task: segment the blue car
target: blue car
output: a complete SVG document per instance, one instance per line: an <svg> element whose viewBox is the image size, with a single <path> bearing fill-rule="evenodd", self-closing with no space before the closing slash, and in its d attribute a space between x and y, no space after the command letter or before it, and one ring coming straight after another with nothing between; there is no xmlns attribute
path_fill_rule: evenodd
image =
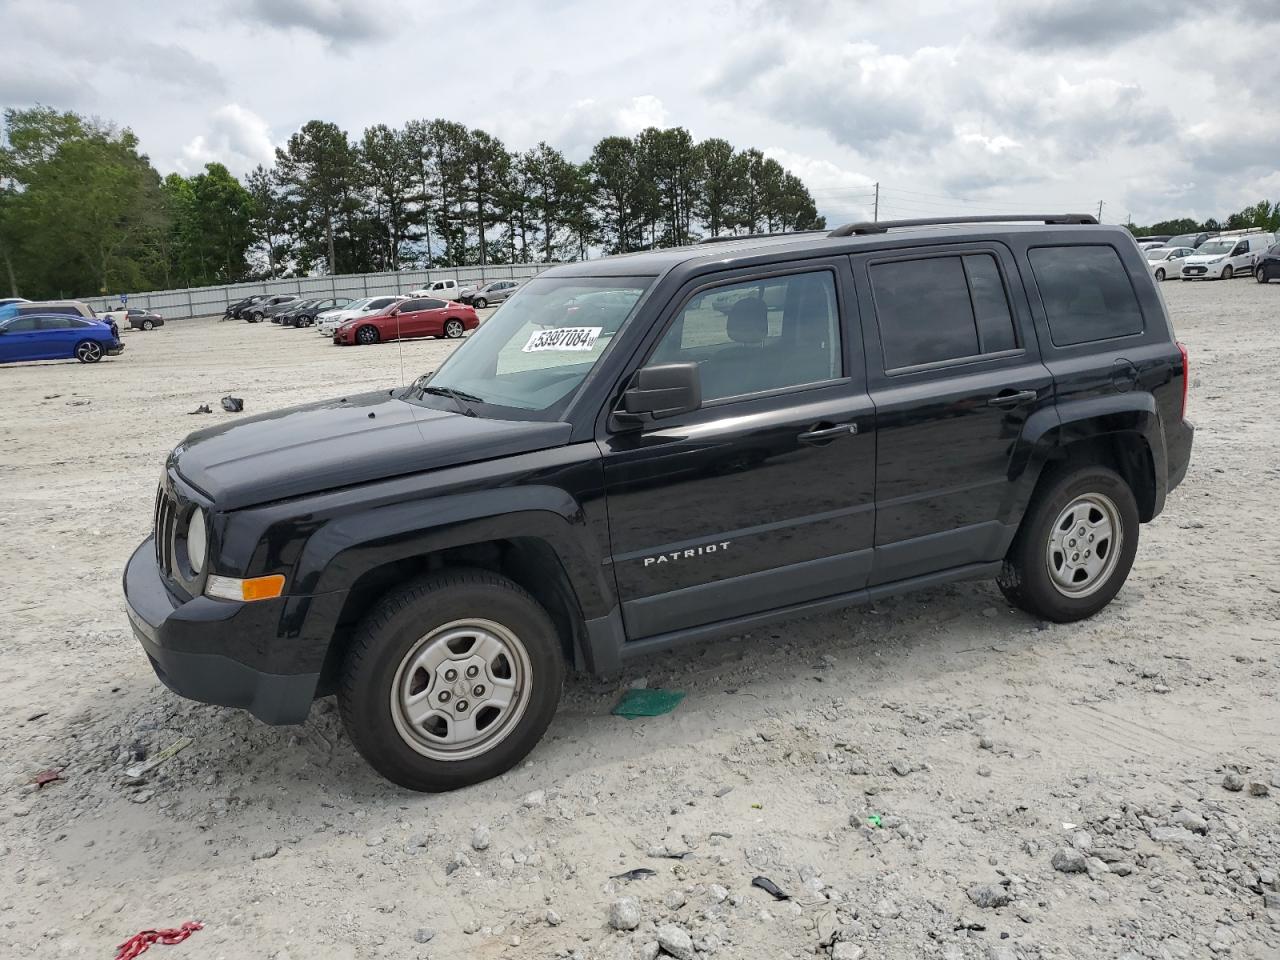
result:
<svg viewBox="0 0 1280 960"><path fill-rule="evenodd" d="M110 325L101 321L63 314L33 314L17 315L13 312L0 309L0 363L21 362L56 359L76 359L83 363L96 363L104 356L113 356L122 353L124 346Z"/></svg>

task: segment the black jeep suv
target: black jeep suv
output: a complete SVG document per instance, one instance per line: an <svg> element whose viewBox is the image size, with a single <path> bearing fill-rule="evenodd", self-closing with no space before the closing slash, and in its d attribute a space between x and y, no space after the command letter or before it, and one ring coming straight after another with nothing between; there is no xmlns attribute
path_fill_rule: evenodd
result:
<svg viewBox="0 0 1280 960"><path fill-rule="evenodd" d="M1037 617L1065 623L1095 614L1120 591L1136 555L1140 524L1157 516L1187 470L1194 428L1184 418L1187 363L1140 251L1125 230L1067 215L853 224L833 231L745 238L559 266L530 281L434 372L407 386L274 412L190 434L167 458L156 503L154 532L131 557L123 581L133 626L160 679L185 697L247 708L267 723L302 722L314 698L335 692L354 745L388 779L419 791L470 785L511 768L534 747L555 713L567 663L607 676L631 658L756 628L773 621L966 578L994 577L1010 601Z"/></svg>

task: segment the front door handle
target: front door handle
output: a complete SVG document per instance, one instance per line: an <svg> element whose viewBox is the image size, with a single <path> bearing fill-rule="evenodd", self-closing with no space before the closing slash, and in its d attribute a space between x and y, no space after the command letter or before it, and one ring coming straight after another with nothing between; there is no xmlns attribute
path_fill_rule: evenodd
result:
<svg viewBox="0 0 1280 960"><path fill-rule="evenodd" d="M998 407L1012 406L1037 399L1038 393L1034 390L1022 390L1020 391L1004 391L987 401L987 405Z"/></svg>
<svg viewBox="0 0 1280 960"><path fill-rule="evenodd" d="M797 439L803 443L815 443L832 440L841 436L855 434L859 431L856 423L844 423L826 427L818 428L799 434Z"/></svg>

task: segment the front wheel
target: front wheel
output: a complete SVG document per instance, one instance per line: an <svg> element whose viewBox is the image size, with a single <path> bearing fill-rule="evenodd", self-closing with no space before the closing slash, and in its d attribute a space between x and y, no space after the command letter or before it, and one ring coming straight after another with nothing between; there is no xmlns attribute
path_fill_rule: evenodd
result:
<svg viewBox="0 0 1280 960"><path fill-rule="evenodd" d="M1038 617L1057 622L1070 622L1091 616L1108 604L1123 586L1135 558L1139 535L1139 517L1135 498L1126 481L1111 468L1094 465L1061 471L1037 491L1008 553L997 584L1013 604Z"/></svg>
<svg viewBox="0 0 1280 960"><path fill-rule="evenodd" d="M1233 268L1229 265L1224 267L1221 275L1221 279L1226 280L1232 279L1234 275Z"/></svg>
<svg viewBox="0 0 1280 960"><path fill-rule="evenodd" d="M141 326L142 331L150 331L154 329L154 325L153 321L147 319L142 321Z"/></svg>
<svg viewBox="0 0 1280 960"><path fill-rule="evenodd" d="M473 306L477 309L485 309L488 304L486 299L482 297L475 299Z"/></svg>
<svg viewBox="0 0 1280 960"><path fill-rule="evenodd" d="M363 345L371 345L377 343L379 339L379 335L378 331L375 327L366 325L359 328L356 333L356 338L357 342Z"/></svg>
<svg viewBox="0 0 1280 960"><path fill-rule="evenodd" d="M464 326L462 321L452 318L447 320L444 326L445 336L450 339L456 339L462 337L464 332Z"/></svg>
<svg viewBox="0 0 1280 960"><path fill-rule="evenodd" d="M477 569L433 574L385 595L362 621L345 659L338 699L344 724L358 751L384 778L409 789L435 793L464 787L498 776L520 762L539 741L556 712L564 676L564 663L556 630L545 610L520 586L499 575Z"/></svg>
<svg viewBox="0 0 1280 960"><path fill-rule="evenodd" d="M75 356L78 361L82 363L97 363L103 357L103 348L98 342L90 340L84 340L77 344L75 351Z"/></svg>
<svg viewBox="0 0 1280 960"><path fill-rule="evenodd" d="M1255 280L1261 284L1266 284L1271 279L1264 265L1260 264L1255 267Z"/></svg>
<svg viewBox="0 0 1280 960"><path fill-rule="evenodd" d="M1155 271L1155 279L1161 282L1165 280L1166 276L1164 269L1160 268Z"/></svg>

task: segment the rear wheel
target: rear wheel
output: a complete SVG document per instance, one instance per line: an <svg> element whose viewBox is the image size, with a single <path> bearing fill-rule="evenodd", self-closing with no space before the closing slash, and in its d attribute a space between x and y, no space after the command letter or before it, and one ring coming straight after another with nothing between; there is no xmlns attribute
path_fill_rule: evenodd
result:
<svg viewBox="0 0 1280 960"><path fill-rule="evenodd" d="M563 684L564 664L556 631L545 610L522 588L500 575L477 570L434 574L386 595L362 621L345 660L338 698L344 725L361 755L384 777L409 789L434 792L460 788L500 775L522 760L540 739L554 716Z"/></svg>
<svg viewBox="0 0 1280 960"><path fill-rule="evenodd" d="M450 339L456 339L462 337L465 329L462 321L455 318L451 318L446 321L444 328L445 336Z"/></svg>
<svg viewBox="0 0 1280 960"><path fill-rule="evenodd" d="M1233 268L1229 265L1224 267L1220 278L1224 280L1229 280L1233 278L1234 274Z"/></svg>
<svg viewBox="0 0 1280 960"><path fill-rule="evenodd" d="M1109 603L1123 586L1136 554L1139 535L1139 517L1135 498L1126 481L1112 469L1095 464L1062 470L1048 479L1036 493L1008 553L998 583L1008 600L1037 617L1058 622L1069 622L1091 616Z"/></svg>
<svg viewBox="0 0 1280 960"><path fill-rule="evenodd" d="M474 304L475 309L485 309L488 304L487 300L483 296L475 299Z"/></svg>
<svg viewBox="0 0 1280 960"><path fill-rule="evenodd" d="M359 328L356 333L356 338L357 342L363 345L371 345L379 342L379 335L378 331L374 326L366 325Z"/></svg>
<svg viewBox="0 0 1280 960"><path fill-rule="evenodd" d="M1158 268L1155 272L1155 279L1161 282L1165 280L1166 276L1165 272L1163 268Z"/></svg>
<svg viewBox="0 0 1280 960"><path fill-rule="evenodd" d="M154 323L149 319L144 319L141 324L142 330L146 331L150 331L154 329Z"/></svg>
<svg viewBox="0 0 1280 960"><path fill-rule="evenodd" d="M104 352L102 347L98 342L90 340L84 340L77 344L75 351L75 357L82 363L97 363L102 357Z"/></svg>
<svg viewBox="0 0 1280 960"><path fill-rule="evenodd" d="M1265 265L1260 264L1255 267L1255 279L1258 283L1267 284L1271 278Z"/></svg>

